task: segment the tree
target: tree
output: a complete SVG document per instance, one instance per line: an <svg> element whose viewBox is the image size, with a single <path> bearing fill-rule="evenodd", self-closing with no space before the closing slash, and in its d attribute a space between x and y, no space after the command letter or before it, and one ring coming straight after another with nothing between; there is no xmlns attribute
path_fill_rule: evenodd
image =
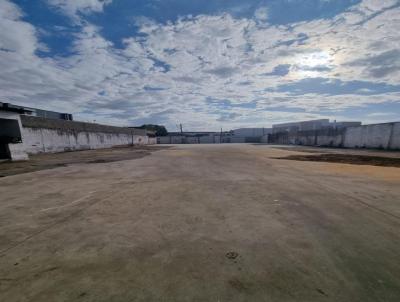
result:
<svg viewBox="0 0 400 302"><path fill-rule="evenodd" d="M167 136L168 134L168 132L165 126L159 125L149 124L145 124L139 127L141 129L145 129L151 131L155 131L155 135L158 136Z"/></svg>

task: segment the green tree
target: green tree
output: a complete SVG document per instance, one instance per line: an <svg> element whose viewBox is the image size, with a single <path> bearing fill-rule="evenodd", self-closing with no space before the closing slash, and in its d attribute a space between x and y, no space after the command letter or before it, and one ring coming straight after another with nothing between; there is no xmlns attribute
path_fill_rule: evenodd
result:
<svg viewBox="0 0 400 302"><path fill-rule="evenodd" d="M158 136L167 136L168 134L168 132L165 126L159 125L149 124L145 124L139 127L141 129L145 129L151 131L155 131L155 135Z"/></svg>

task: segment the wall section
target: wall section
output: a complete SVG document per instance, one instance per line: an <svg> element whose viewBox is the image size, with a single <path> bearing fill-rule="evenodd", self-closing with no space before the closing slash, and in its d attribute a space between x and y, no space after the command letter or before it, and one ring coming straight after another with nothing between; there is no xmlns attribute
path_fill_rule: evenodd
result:
<svg viewBox="0 0 400 302"><path fill-rule="evenodd" d="M390 142L389 147L390 145L390 149L396 150L400 150L400 122L398 123L394 123L392 130Z"/></svg>
<svg viewBox="0 0 400 302"><path fill-rule="evenodd" d="M125 145L142 145L154 143L154 139L152 140L148 137L145 130L88 123L71 121L49 119L27 116L21 116L22 128L22 138L25 151L31 154L44 153L52 153L79 150L97 149Z"/></svg>
<svg viewBox="0 0 400 302"><path fill-rule="evenodd" d="M81 132L78 132L65 130L61 130L40 128L28 128L24 127L22 130L23 142L26 152L31 154L64 152L68 151L93 149L108 148L121 145L140 144L148 144L150 139L146 136L138 135L133 135L122 133Z"/></svg>
<svg viewBox="0 0 400 302"><path fill-rule="evenodd" d="M276 133L268 136L268 142L278 144L289 144L315 146L335 147L356 148L385 149L388 150L400 150L400 122L394 123L387 123L350 127L346 128L332 129L328 128L319 130L291 132L292 133L284 132Z"/></svg>
<svg viewBox="0 0 400 302"><path fill-rule="evenodd" d="M349 148L365 148L386 149L390 148L390 142L392 134L392 129L395 124L393 123L387 123L383 124L378 124L368 125L357 127L350 127L346 129L346 131L344 143L344 147Z"/></svg>

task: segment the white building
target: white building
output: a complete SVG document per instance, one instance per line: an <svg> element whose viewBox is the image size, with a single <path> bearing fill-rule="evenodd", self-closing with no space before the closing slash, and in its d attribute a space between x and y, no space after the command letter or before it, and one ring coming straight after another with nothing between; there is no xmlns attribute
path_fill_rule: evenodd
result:
<svg viewBox="0 0 400 302"><path fill-rule="evenodd" d="M329 119L317 119L319 120L314 120L298 122L276 124L272 126L273 133L286 132L295 132L299 131L316 130L326 127L330 125Z"/></svg>
<svg viewBox="0 0 400 302"><path fill-rule="evenodd" d="M259 143L264 141L264 139L263 138L268 136L268 134L272 133L272 129L270 128L240 128L238 129L232 130L232 135L230 139L231 144L232 143Z"/></svg>
<svg viewBox="0 0 400 302"><path fill-rule="evenodd" d="M294 132L303 131L318 130L326 128L343 128L360 126L362 123L357 121L353 122L353 121L349 122L343 121L345 122L335 122L337 121L330 122L329 119L320 119L316 120L313 120L297 122L289 123L277 124L273 125L272 129L274 134L276 133L285 132L293 133Z"/></svg>
<svg viewBox="0 0 400 302"><path fill-rule="evenodd" d="M233 135L233 136L238 137L261 137L268 134L272 132L272 129L270 128L241 128L233 130L232 129Z"/></svg>

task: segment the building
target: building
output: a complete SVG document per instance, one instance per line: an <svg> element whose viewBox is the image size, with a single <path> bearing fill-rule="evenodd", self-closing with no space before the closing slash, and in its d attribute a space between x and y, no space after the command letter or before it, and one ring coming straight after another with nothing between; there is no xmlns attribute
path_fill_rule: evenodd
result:
<svg viewBox="0 0 400 302"><path fill-rule="evenodd" d="M234 136L237 137L260 137L265 135L271 132L271 128L238 128L240 129L236 129L232 130Z"/></svg>
<svg viewBox="0 0 400 302"><path fill-rule="evenodd" d="M240 128L238 129L232 130L232 134L231 141L233 143L258 143L263 142L263 137L265 137L269 134L273 132L271 128Z"/></svg>
<svg viewBox="0 0 400 302"><path fill-rule="evenodd" d="M39 109L30 107L26 107L7 103L0 102L0 108L7 108L11 110L15 110L19 112L21 114L39 117L53 119L69 120L72 121L73 119L73 115L68 113L62 113L58 112Z"/></svg>
<svg viewBox="0 0 400 302"><path fill-rule="evenodd" d="M335 122L337 121L330 122L329 119L319 119L317 120L313 120L297 122L280 124L275 124L272 129L272 133L280 133L285 132L292 133L302 131L308 131L324 129L330 128L333 129L339 129L343 128L360 126L362 123L357 121L353 122L353 121L349 122L343 121L345 122Z"/></svg>
<svg viewBox="0 0 400 302"><path fill-rule="evenodd" d="M303 131L312 130L316 130L321 129L330 125L329 119L319 119L317 120L313 120L297 122L287 123L277 124L273 125L272 130L273 133L287 132L291 133L292 132Z"/></svg>
<svg viewBox="0 0 400 302"><path fill-rule="evenodd" d="M351 127L355 127L360 126L363 124L360 122L337 122L335 121L331 123L331 125L332 127L337 129Z"/></svg>

